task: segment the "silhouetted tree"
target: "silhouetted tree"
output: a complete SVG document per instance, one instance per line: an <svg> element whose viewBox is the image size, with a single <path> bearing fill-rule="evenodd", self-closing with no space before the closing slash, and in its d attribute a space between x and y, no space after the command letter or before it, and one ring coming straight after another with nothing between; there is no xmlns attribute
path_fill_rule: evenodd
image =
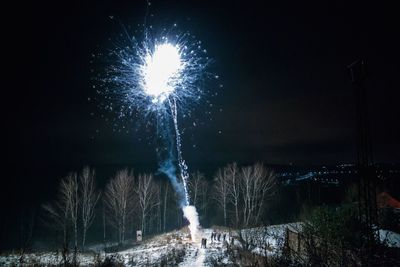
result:
<svg viewBox="0 0 400 267"><path fill-rule="evenodd" d="M218 169L218 170L214 177L214 192L213 194L214 198L217 202L217 203L222 210L223 211L224 225L225 227L227 224L227 211L228 191L228 183L227 174L224 169Z"/></svg>
<svg viewBox="0 0 400 267"><path fill-rule="evenodd" d="M241 178L239 170L237 165L235 161L234 163L230 164L229 164L224 168L224 172L228 181L227 185L228 199L230 203L234 206L235 218L235 226L238 227L239 223L239 213L240 191L240 178Z"/></svg>
<svg viewBox="0 0 400 267"><path fill-rule="evenodd" d="M154 182L152 174L140 174L138 178L138 182L136 187L134 189L138 198L138 203L140 211L141 219L141 225L142 235L144 235L146 228L146 220L148 215L152 210L155 207L160 204L157 200L157 194L158 196L157 187Z"/></svg>
<svg viewBox="0 0 400 267"><path fill-rule="evenodd" d="M118 241L120 245L125 241L126 227L129 216L133 213L135 205L134 200L134 177L132 173L128 173L127 169L116 172L115 176L109 182L106 187L105 194L105 201L107 209L107 213L111 216L106 216L109 222L118 232Z"/></svg>
<svg viewBox="0 0 400 267"><path fill-rule="evenodd" d="M82 232L82 247L84 250L85 246L86 236L88 228L90 227L93 221L95 214L95 207L100 197L100 193L96 190L95 185L95 172L88 167L85 167L82 172L80 176L80 184L81 206Z"/></svg>
<svg viewBox="0 0 400 267"><path fill-rule="evenodd" d="M241 179L241 184L243 204L243 226L255 225L259 223L261 215L264 210L265 201L271 196L275 194L276 188L276 181L275 176L272 171L269 170L259 163L254 164L254 165L242 168Z"/></svg>
<svg viewBox="0 0 400 267"><path fill-rule="evenodd" d="M77 228L78 206L79 202L78 195L77 173L71 173L61 180L56 201L52 205L51 203L45 204L42 207L45 212L46 217L46 221L49 226L54 228L63 232L63 257L64 265L66 265L68 260L67 258L68 246L68 229L71 224L71 222L74 229L75 244L75 253L77 249Z"/></svg>

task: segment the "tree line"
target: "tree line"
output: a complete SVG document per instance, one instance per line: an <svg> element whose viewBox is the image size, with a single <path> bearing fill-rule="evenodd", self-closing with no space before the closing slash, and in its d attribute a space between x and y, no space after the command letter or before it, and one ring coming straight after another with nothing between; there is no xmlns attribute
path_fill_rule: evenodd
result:
<svg viewBox="0 0 400 267"><path fill-rule="evenodd" d="M96 174L94 169L86 167L79 173L71 172L59 182L56 198L52 201L41 206L45 214L44 220L48 226L54 229L62 238L63 249L67 251L72 240L74 250L80 249L84 251L87 241L87 233L96 218L96 225L101 225L103 241L117 241L120 246L128 239L133 239L136 229L141 229L143 237L177 228L182 227L185 223L177 202L175 193L168 180L155 178L151 173L134 174L131 170L125 169L119 170L110 179L102 191L96 185ZM211 179L198 171L191 174L188 186L192 204L196 206L202 225L217 224L237 228L254 226L263 224L270 199L277 193L277 182L273 172L260 163L241 167L235 163L231 163L218 169Z"/></svg>

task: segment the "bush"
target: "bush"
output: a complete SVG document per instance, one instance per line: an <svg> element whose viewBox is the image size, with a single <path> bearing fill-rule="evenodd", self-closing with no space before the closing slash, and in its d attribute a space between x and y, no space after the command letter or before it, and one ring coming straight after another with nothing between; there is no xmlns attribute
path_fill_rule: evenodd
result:
<svg viewBox="0 0 400 267"><path fill-rule="evenodd" d="M108 255L100 265L102 267L122 267L124 266L124 262L121 256L122 255L116 254L111 254L113 255Z"/></svg>

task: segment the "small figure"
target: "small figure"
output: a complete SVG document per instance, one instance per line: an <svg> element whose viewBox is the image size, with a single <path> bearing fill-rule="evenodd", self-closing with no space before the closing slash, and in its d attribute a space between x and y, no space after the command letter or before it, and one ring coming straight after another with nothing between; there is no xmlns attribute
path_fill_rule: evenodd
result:
<svg viewBox="0 0 400 267"><path fill-rule="evenodd" d="M207 239L205 238L203 238L202 241L202 248L206 248Z"/></svg>
<svg viewBox="0 0 400 267"><path fill-rule="evenodd" d="M226 237L226 233L224 233L223 236L223 240L225 243Z"/></svg>
<svg viewBox="0 0 400 267"><path fill-rule="evenodd" d="M234 245L234 237L231 237L231 245Z"/></svg>
<svg viewBox="0 0 400 267"><path fill-rule="evenodd" d="M221 233L218 233L218 241L220 241Z"/></svg>

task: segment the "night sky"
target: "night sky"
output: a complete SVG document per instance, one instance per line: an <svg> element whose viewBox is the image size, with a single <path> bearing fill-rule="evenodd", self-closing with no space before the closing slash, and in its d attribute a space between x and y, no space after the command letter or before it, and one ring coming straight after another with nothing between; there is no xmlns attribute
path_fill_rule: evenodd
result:
<svg viewBox="0 0 400 267"><path fill-rule="evenodd" d="M269 1L153 1L149 11L150 23L156 27L168 27L176 23L182 31L189 31L201 41L214 61L211 68L220 77L218 82L206 84L217 91L219 96L212 99L218 111L203 127L188 128L184 139L183 154L192 170L197 168L213 172L216 167L234 160L243 163L258 161L273 164L334 164L355 161L355 97L347 66L357 59L364 58L369 66L368 90L374 159L378 162L400 162L399 89L399 33L396 8L382 3L323 1L316 3ZM122 33L121 24L135 28L138 23L143 23L146 12L146 1L98 1L91 3L77 3L56 1L40 2L33 4L19 4L4 10L11 18L4 22L3 42L7 47L3 51L3 67L8 69L3 80L2 93L4 145L5 169L3 173L2 197L14 203L32 199L40 201L49 199L61 177L88 164L98 168L100 175L109 176L120 167L129 166L139 171L155 171L157 167L155 148L145 131L113 132L112 126L99 116L101 112L87 99L95 96L91 70L102 71L102 67L90 64L91 54L110 47L109 39ZM198 115L202 116L202 108L198 107Z"/></svg>

